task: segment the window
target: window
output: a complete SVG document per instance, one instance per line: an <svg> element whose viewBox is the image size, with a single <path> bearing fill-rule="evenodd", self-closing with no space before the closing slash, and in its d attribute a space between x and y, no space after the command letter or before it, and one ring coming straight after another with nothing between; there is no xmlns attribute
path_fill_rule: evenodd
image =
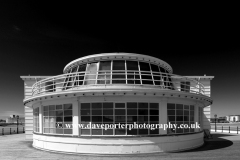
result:
<svg viewBox="0 0 240 160"><path fill-rule="evenodd" d="M154 84L160 86L161 85L162 87L163 84L161 74L159 70L159 67L155 65L151 64L151 68L153 76L154 82Z"/></svg>
<svg viewBox="0 0 240 160"><path fill-rule="evenodd" d="M78 69L78 73L76 77L76 79L74 85L76 86L83 85L84 77L85 76L86 64L82 65L80 65Z"/></svg>
<svg viewBox="0 0 240 160"><path fill-rule="evenodd" d="M194 124L194 106L192 105L188 105L178 104L168 103L167 106L168 122L170 122L172 124L177 124L178 127L181 125L186 125L189 127L191 127L191 124ZM168 134L183 133L185 133L194 132L194 128L178 128L176 130L172 128L168 128Z"/></svg>
<svg viewBox="0 0 240 160"><path fill-rule="evenodd" d="M139 73L138 62L136 61L126 61L127 71L127 80L128 78L127 83L130 84L141 84L140 79Z"/></svg>
<svg viewBox="0 0 240 160"><path fill-rule="evenodd" d="M98 84L110 84L111 74L111 61L101 61L99 66L98 79Z"/></svg>
<svg viewBox="0 0 240 160"><path fill-rule="evenodd" d="M181 81L181 85L180 88L181 86L181 91L188 92L190 92L190 82L184 81L182 83Z"/></svg>
<svg viewBox="0 0 240 160"><path fill-rule="evenodd" d="M141 62L139 62L141 74L142 84L149 84L153 85L153 83L150 67L149 63Z"/></svg>
<svg viewBox="0 0 240 160"><path fill-rule="evenodd" d="M89 63L87 66L86 70L85 79L84 83L85 85L96 84L96 80L98 65L98 63Z"/></svg>
<svg viewBox="0 0 240 160"><path fill-rule="evenodd" d="M107 103L81 103L80 116L81 114L81 124L88 125L90 121L93 124L121 124L126 126L126 124L134 124L134 122L137 124L159 124L159 107L158 103L139 103L135 102L121 103L113 103L109 102ZM149 129L137 128L131 128L131 130L127 127L122 128L117 125L117 128L113 129L106 129L108 130L97 128L91 128L93 129L85 128L80 130L80 135L141 135L156 134L160 134L158 129L153 130Z"/></svg>
<svg viewBox="0 0 240 160"><path fill-rule="evenodd" d="M34 120L33 124L34 124L33 128L34 132L39 132L39 107L38 107L34 109L33 110L33 122Z"/></svg>
<svg viewBox="0 0 240 160"><path fill-rule="evenodd" d="M115 60L113 61L112 76L112 83L115 84L119 83L122 84L126 84L125 69L125 61L121 60Z"/></svg>
<svg viewBox="0 0 240 160"><path fill-rule="evenodd" d="M61 105L54 105L44 106L43 109L43 133L58 134L72 134L72 104L65 104Z"/></svg>

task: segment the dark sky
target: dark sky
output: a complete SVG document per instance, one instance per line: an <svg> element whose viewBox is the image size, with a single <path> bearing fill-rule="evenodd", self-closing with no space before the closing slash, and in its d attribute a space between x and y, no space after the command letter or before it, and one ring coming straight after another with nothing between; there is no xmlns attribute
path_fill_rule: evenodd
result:
<svg viewBox="0 0 240 160"><path fill-rule="evenodd" d="M0 118L12 114L18 114L23 115L23 82L19 77L23 75L55 75L62 74L63 69L66 64L75 59L91 54L114 52L124 52L144 54L156 57L165 61L171 65L175 74L188 76L203 75L215 76L212 82L212 97L214 101L212 108L212 114L224 115L233 114L240 114L240 96L239 86L240 77L239 73L240 67L240 44L238 19L233 18L234 13L208 12L205 10L190 10L182 9L176 10L170 7L164 11L157 6L153 7L144 6L140 7L133 6L129 7L117 5L100 7L100 5L92 6L87 6L80 3L51 3L40 2L36 3L29 1L0 1L0 69L1 73L0 84Z"/></svg>

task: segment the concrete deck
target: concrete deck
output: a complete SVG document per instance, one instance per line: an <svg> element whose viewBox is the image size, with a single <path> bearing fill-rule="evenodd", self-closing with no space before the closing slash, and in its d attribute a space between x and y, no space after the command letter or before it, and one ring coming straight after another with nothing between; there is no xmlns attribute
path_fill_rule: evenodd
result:
<svg viewBox="0 0 240 160"><path fill-rule="evenodd" d="M80 155L70 155L66 154L54 153L38 150L32 147L32 141L25 141L25 135L23 134L6 135L2 136L0 134L0 160L43 160L96 160L100 159L105 160L114 160L125 159L136 160L143 159L141 160L150 159L162 159L166 160L173 159L179 160L192 159L196 160L213 159L226 159L230 160L234 159L239 160L240 154L240 135L234 134L219 133L213 134L213 139L206 140L205 145L197 149L192 150L178 153L164 153L144 155L119 156L115 155L116 156Z"/></svg>

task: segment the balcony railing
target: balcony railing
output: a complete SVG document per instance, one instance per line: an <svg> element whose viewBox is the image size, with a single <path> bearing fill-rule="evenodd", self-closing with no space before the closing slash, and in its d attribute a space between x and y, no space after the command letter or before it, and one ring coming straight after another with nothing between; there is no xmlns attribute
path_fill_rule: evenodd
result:
<svg viewBox="0 0 240 160"><path fill-rule="evenodd" d="M47 78L37 82L32 86L32 95L36 95L43 94L51 92L60 92L78 89L78 90L85 87L89 87L100 86L104 87L111 86L117 86L122 85L135 88L137 87L141 87L156 88L168 90L173 90L192 93L199 94L204 94L204 86L198 81L194 79L189 78L173 74L157 72L137 71L127 70L125 71L108 70L104 71L79 72L78 72L59 75Z"/></svg>

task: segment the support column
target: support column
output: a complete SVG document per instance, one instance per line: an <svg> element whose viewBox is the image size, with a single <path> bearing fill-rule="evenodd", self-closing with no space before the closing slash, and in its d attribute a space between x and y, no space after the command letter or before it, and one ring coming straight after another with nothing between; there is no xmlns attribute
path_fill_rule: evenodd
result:
<svg viewBox="0 0 240 160"><path fill-rule="evenodd" d="M159 104L159 124L162 125L167 124L167 118L168 120L167 111L167 98L162 98ZM159 134L167 134L167 129L165 130L162 128L159 129Z"/></svg>
<svg viewBox="0 0 240 160"><path fill-rule="evenodd" d="M78 101L76 100L77 101L73 101L72 105L73 103L73 136L79 136L79 131L78 124L79 120L78 111Z"/></svg>
<svg viewBox="0 0 240 160"><path fill-rule="evenodd" d="M43 133L43 107L40 103L39 110L39 133Z"/></svg>
<svg viewBox="0 0 240 160"><path fill-rule="evenodd" d="M195 127L194 132L196 132L200 131L200 129L196 127L198 126L195 126L199 124L199 106L197 102L194 106L194 117Z"/></svg>

